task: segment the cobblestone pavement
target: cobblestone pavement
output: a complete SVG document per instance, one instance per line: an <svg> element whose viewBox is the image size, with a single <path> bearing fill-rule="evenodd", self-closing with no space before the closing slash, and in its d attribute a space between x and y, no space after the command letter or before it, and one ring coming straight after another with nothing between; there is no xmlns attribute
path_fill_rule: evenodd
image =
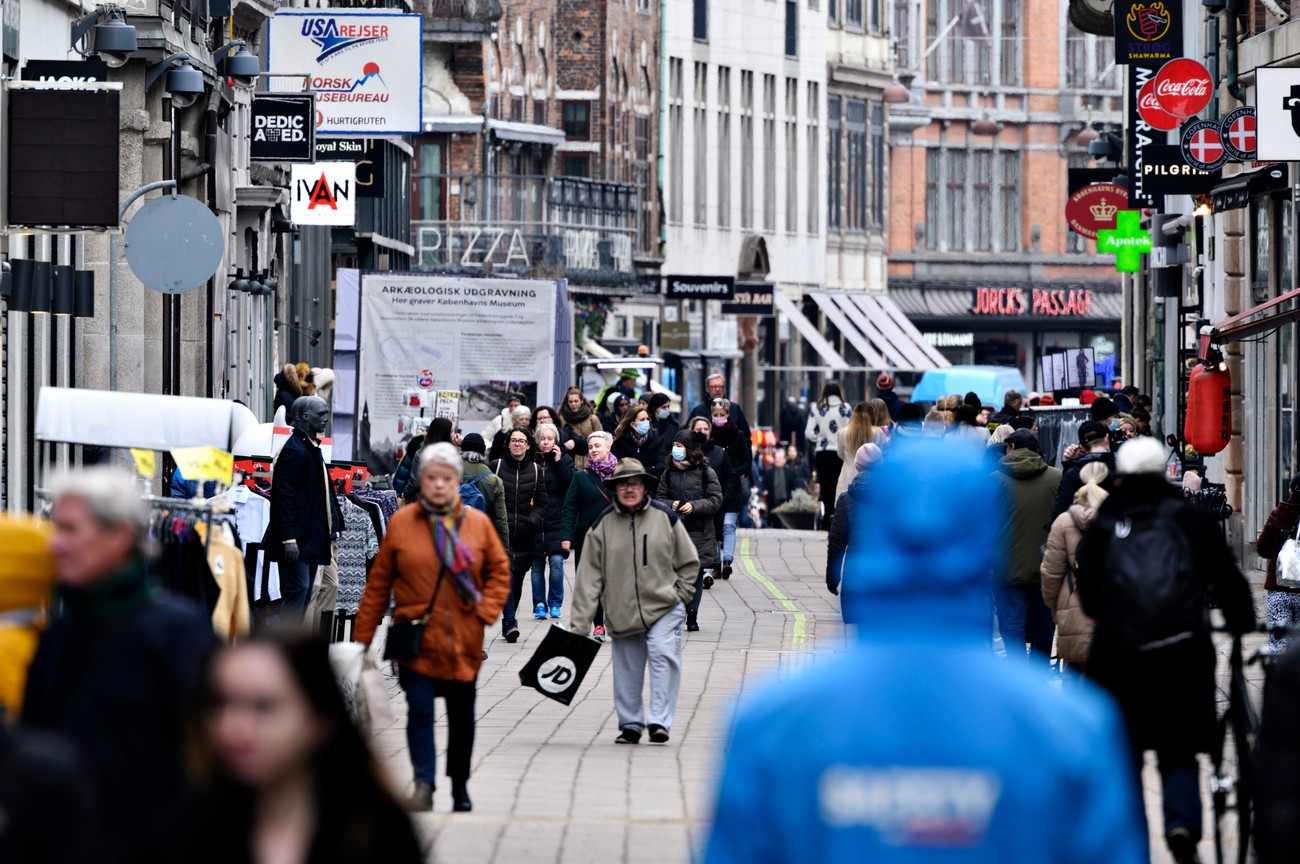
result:
<svg viewBox="0 0 1300 864"><path fill-rule="evenodd" d="M798 674L800 669L843 648L845 636L837 599L824 589L825 535L812 532L740 530L733 576L707 592L699 614L701 632L686 634L681 692L670 744L617 746L609 647L603 647L573 706L563 706L519 685L518 672L551 624L527 616L532 603L521 604L521 638L514 646L504 642L497 627L487 632L489 657L480 673L471 793L475 810L468 814L450 814L450 784L442 777L447 733L440 703L436 725L440 779L433 813L416 815L416 824L431 848L429 860L458 864L610 861L667 863L700 861L711 811L714 785L734 705L745 690ZM377 751L398 789L410 789L411 773L405 742L405 702L394 681L390 681L396 721L374 737ZM1159 834L1159 778L1151 764L1145 774L1155 864L1169 861ZM1200 850L1204 861L1214 861L1208 838ZM1212 823L1207 809L1207 839Z"/></svg>

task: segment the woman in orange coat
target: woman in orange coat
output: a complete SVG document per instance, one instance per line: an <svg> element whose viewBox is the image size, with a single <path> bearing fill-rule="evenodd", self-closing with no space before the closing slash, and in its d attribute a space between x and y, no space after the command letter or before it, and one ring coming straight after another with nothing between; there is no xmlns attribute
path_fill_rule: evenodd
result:
<svg viewBox="0 0 1300 864"><path fill-rule="evenodd" d="M415 791L407 802L408 809L430 810L436 782L436 752L433 729L435 696L445 699L449 729L446 775L452 780L453 811L462 812L473 809L467 790L474 736L476 681L481 663L484 628L498 619L510 589L509 560L489 516L460 502L458 491L462 475L461 457L453 445L439 442L421 451L418 473L420 492L418 501L401 509L392 517L369 576L355 622L354 639L368 646L393 597L395 623L411 622L430 612L417 658L399 664L399 681L408 701L407 740L415 775Z"/></svg>

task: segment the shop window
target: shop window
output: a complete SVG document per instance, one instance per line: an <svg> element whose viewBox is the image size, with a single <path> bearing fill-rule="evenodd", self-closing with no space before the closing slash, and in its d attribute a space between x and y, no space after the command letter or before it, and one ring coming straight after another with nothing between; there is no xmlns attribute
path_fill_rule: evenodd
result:
<svg viewBox="0 0 1300 864"><path fill-rule="evenodd" d="M443 197L443 146L441 142L419 142L417 146L411 168L414 188L412 198L412 218L419 221L437 221L444 218Z"/></svg>
<svg viewBox="0 0 1300 864"><path fill-rule="evenodd" d="M563 105L563 129L567 139L579 141L590 140L590 102L566 101Z"/></svg>

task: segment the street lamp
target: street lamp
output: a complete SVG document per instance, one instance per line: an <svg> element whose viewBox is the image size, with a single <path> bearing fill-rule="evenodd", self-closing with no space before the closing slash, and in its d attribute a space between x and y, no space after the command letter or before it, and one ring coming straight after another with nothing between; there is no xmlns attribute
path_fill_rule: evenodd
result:
<svg viewBox="0 0 1300 864"><path fill-rule="evenodd" d="M165 89L175 107L183 109L193 104L204 91L204 80L201 72L189 65L189 54L179 53L167 57L159 63L148 67L145 84L147 93L166 72Z"/></svg>
<svg viewBox="0 0 1300 864"><path fill-rule="evenodd" d="M972 134L982 136L996 136L1001 130L1000 124L990 118L987 113L983 117L975 122L971 127Z"/></svg>
<svg viewBox="0 0 1300 864"><path fill-rule="evenodd" d="M212 58L219 75L229 77L233 84L243 89L250 89L256 86L257 79L260 73L260 64L258 58L247 50L247 46L245 40L235 40L217 49L212 53Z"/></svg>
<svg viewBox="0 0 1300 864"><path fill-rule="evenodd" d="M109 66L115 68L123 66L137 49L137 39L136 28L125 21L125 10L119 6L104 6L79 19L72 24L70 46L84 56L95 54ZM91 39L85 51L77 45L89 35Z"/></svg>

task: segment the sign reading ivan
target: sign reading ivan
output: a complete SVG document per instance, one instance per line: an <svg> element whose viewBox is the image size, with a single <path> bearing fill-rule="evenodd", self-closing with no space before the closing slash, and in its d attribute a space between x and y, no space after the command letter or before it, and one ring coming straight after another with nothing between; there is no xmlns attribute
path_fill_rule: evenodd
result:
<svg viewBox="0 0 1300 864"><path fill-rule="evenodd" d="M302 225L354 226L356 213L356 165L350 162L323 162L308 164L296 164L292 166L292 186L290 192L290 217L292 222Z"/></svg>
<svg viewBox="0 0 1300 864"><path fill-rule="evenodd" d="M421 134L423 73L421 16L378 12L345 12L337 10L281 10L267 21L267 58L268 74L307 75L309 88L316 96L316 131L321 134L357 135ZM297 92L302 83L301 77L272 78L276 90Z"/></svg>
<svg viewBox="0 0 1300 864"><path fill-rule="evenodd" d="M253 98L251 109L251 121L250 160L257 161L310 162L315 159L314 142L314 97L310 94L291 95L258 95Z"/></svg>

